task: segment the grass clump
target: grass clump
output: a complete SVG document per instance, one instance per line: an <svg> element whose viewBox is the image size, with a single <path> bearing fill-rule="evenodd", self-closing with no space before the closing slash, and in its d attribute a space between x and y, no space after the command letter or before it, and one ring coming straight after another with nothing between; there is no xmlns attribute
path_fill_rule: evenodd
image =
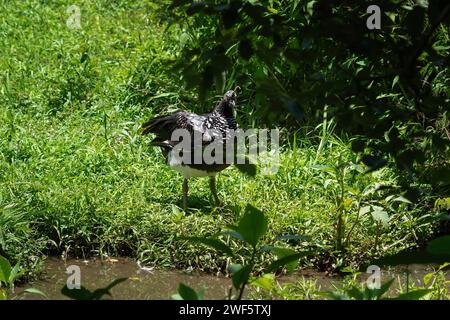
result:
<svg viewBox="0 0 450 320"><path fill-rule="evenodd" d="M198 111L196 95L181 89L169 66L178 48L176 31L165 32L164 25L157 22L152 15L154 4L145 1L123 5L101 0L81 2L81 30L72 30L66 26L68 1L58 1L47 4L31 1L16 3L0 2L0 10L6 13L1 20L0 53L0 210L0 254L34 267L39 258L49 254L78 256L101 255L130 255L156 267L213 270L223 270L227 260L212 251L176 241L177 236L214 234L236 221L248 202L266 213L269 221L269 239L286 234L298 234L308 238L303 242L289 242L293 247L312 247L317 253L303 260L303 264L326 268L361 262L375 256L413 246L432 232L431 214L424 215L421 205L387 200L388 196L397 195L395 172L387 168L365 175L350 147L351 140L335 137L329 129L326 139L314 129L284 134L280 171L272 176L243 177L236 169L225 170L219 179L219 193L226 205L218 212L209 201L208 182L202 179L191 181L191 210L188 215L179 210L182 178L166 166L159 151L148 146L148 140L137 133L140 124L150 116L180 108ZM336 248L336 219L339 209L344 225L341 248ZM348 163L347 173L341 178L327 168ZM381 207L378 219L372 209L363 214L359 211L368 204ZM238 249L240 245L227 238L228 243ZM387 184L391 188L377 188Z"/></svg>

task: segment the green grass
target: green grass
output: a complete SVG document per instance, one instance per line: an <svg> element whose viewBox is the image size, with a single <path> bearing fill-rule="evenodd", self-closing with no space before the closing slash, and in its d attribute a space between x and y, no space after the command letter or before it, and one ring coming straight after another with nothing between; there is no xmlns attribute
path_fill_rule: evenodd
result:
<svg viewBox="0 0 450 320"><path fill-rule="evenodd" d="M175 30L167 31L155 18L156 7L150 1L120 6L117 1L81 1L77 3L81 9L81 30L71 30L66 25L68 1L22 1L15 3L0 0L0 10L4 13L0 19L0 194L0 253L31 267L36 266L41 257L49 254L86 256L94 254L128 255L160 268L196 268L204 270L223 270L227 260L211 250L176 241L175 236L215 234L237 220L246 204L250 203L265 212L269 220L269 234L265 242L274 243L276 235L297 234L311 237L311 242L300 244L315 248L316 254L303 261L303 265L321 267L362 262L370 257L412 246L432 233L432 226L420 205L395 204L386 206L391 218L389 225L381 230L379 247L373 250L377 229L370 215L362 217L356 225L346 253L338 253L333 249L336 209L335 196L337 184L328 173L313 169L313 164L333 165L340 156L343 161L357 161L351 151L349 139L339 139L329 131L319 150L319 130L301 130L283 146L280 171L274 176L243 177L236 169L228 169L219 176L218 188L225 205L219 212L211 204L207 179L193 180L190 185L190 210L187 215L180 211L182 178L166 166L159 151L148 146L150 138L138 136L137 131L141 123L153 115L179 108L198 110L195 95L182 88L177 76L169 73L168 60L176 58L179 36ZM387 168L371 174L345 176L346 198L353 199L356 191L380 183L395 184L395 173ZM345 220L350 227L355 220L356 202L350 202ZM381 191L373 194L371 199L385 198L386 194Z"/></svg>

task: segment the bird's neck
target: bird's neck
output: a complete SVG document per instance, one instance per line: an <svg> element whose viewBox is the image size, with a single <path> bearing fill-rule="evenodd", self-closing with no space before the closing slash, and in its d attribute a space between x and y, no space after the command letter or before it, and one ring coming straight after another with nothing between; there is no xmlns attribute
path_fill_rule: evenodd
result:
<svg viewBox="0 0 450 320"><path fill-rule="evenodd" d="M230 118L234 117L233 112L234 101L232 102L224 100L222 100L217 106L214 110L214 112L226 118Z"/></svg>

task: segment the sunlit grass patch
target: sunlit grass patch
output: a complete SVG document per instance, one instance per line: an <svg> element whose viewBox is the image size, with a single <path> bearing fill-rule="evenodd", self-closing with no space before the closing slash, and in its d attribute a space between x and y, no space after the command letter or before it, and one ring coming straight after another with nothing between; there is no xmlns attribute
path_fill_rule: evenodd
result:
<svg viewBox="0 0 450 320"><path fill-rule="evenodd" d="M274 175L248 178L231 168L220 174L217 186L225 207L217 210L212 204L206 179L198 179L191 182L190 212L181 211L181 177L166 166L159 151L148 146L149 139L138 135L138 127L149 116L178 108L199 110L196 94L182 89L177 77L172 74L169 62L178 48L174 40L178 35L173 31L167 32L152 15L152 4L126 6L107 1L81 1L81 30L72 30L66 26L66 9L72 2L58 1L47 4L31 1L22 1L15 3L1 2L0 9L6 13L0 21L0 89L2 96L0 103L0 249L13 260L25 260L30 265L45 254L86 256L91 255L129 255L156 267L213 270L223 270L227 260L213 251L177 241L176 236L215 234L236 221L248 202L267 215L269 226L268 239L287 234L301 235L311 239L304 243L291 242L292 247L309 246L317 253L303 260L303 265L327 267L365 261L368 257L413 246L417 240L432 232L432 223L416 214L421 208L415 205L385 203L391 223L381 229L374 222L370 214L364 215L355 224L357 207L356 194L378 183L396 185L396 174L388 168L366 175L346 175L344 180L346 207L345 228L346 251L335 251L336 196L339 182L329 172L317 170L314 166L334 166L338 160L356 164L358 159L350 150L349 141L327 132L326 139L316 130L297 132L297 139L292 139L293 132L284 132L280 170ZM384 200L387 195L376 191L365 202ZM233 248L240 250L239 243L226 239ZM250 107L245 105L238 112L242 113ZM253 123L249 115L244 123ZM346 235L354 224L351 236Z"/></svg>

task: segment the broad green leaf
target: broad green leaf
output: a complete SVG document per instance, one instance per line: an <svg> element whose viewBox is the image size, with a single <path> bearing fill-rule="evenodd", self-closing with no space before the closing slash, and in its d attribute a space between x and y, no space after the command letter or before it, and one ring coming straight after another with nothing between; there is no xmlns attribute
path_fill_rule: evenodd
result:
<svg viewBox="0 0 450 320"><path fill-rule="evenodd" d="M196 243L200 243L204 245L208 246L218 251L226 254L230 256L234 255L231 249L231 248L221 241L216 239L197 237L180 237L179 239L185 240Z"/></svg>
<svg viewBox="0 0 450 320"><path fill-rule="evenodd" d="M334 300L351 300L349 296L345 294L337 292L326 292L323 294Z"/></svg>
<svg viewBox="0 0 450 320"><path fill-rule="evenodd" d="M202 288L202 290L201 288L197 294L198 300L204 300L205 292L205 288Z"/></svg>
<svg viewBox="0 0 450 320"><path fill-rule="evenodd" d="M450 236L445 236L432 240L432 241L428 243L426 250L428 252L435 255L450 255Z"/></svg>
<svg viewBox="0 0 450 320"><path fill-rule="evenodd" d="M252 279L249 283L250 285L260 287L266 290L273 290L271 289L275 288L274 281L275 283L275 275L270 273L269 274L265 274L259 277Z"/></svg>
<svg viewBox="0 0 450 320"><path fill-rule="evenodd" d="M379 289L370 289L366 287L366 289L370 294L370 299L381 299L383 295L387 292L393 283L395 279L392 279L388 281L384 283L383 283Z"/></svg>
<svg viewBox="0 0 450 320"><path fill-rule="evenodd" d="M351 206L353 202L354 201L350 198L345 198L342 204L345 209L349 209Z"/></svg>
<svg viewBox="0 0 450 320"><path fill-rule="evenodd" d="M273 253L279 258L280 258L291 255L296 254L297 252L290 248L268 246L267 246L266 245L265 249Z"/></svg>
<svg viewBox="0 0 450 320"><path fill-rule="evenodd" d="M20 277L23 273L24 272L19 272L20 267L19 263L16 263L16 264L12 269L10 273L9 278L8 280L10 284L13 284L16 279Z"/></svg>
<svg viewBox="0 0 450 320"><path fill-rule="evenodd" d="M7 294L6 289L4 289L0 288L0 301L3 300L7 300L8 296L7 298Z"/></svg>
<svg viewBox="0 0 450 320"><path fill-rule="evenodd" d="M293 262L298 263L298 260L302 257L307 255L309 253L303 252L305 253L298 253L286 256L271 263L267 269L268 273L272 272Z"/></svg>
<svg viewBox="0 0 450 320"><path fill-rule="evenodd" d="M174 300L182 300L184 299L180 296L181 295L177 293L172 295L171 294L171 299Z"/></svg>
<svg viewBox="0 0 450 320"><path fill-rule="evenodd" d="M437 271L440 271L449 266L450 266L450 262L445 262L447 263L442 263L444 264L440 265Z"/></svg>
<svg viewBox="0 0 450 320"><path fill-rule="evenodd" d="M364 300L364 292L360 290L359 289L358 287L352 286L351 288L345 291L346 295L351 298L357 300Z"/></svg>
<svg viewBox="0 0 450 320"><path fill-rule="evenodd" d="M395 198L391 201L401 202L409 204L412 204L412 202L404 197L403 196L399 196Z"/></svg>
<svg viewBox="0 0 450 320"><path fill-rule="evenodd" d="M269 250L277 256L278 261L283 258L290 256L296 255L298 253L297 252L289 248L275 247L267 247L268 251ZM290 273L294 271L298 264L298 259L295 259L290 262L289 262L284 265L288 271Z"/></svg>
<svg viewBox="0 0 450 320"><path fill-rule="evenodd" d="M183 300L199 300L198 296L195 290L188 286L182 283L180 283L178 289L178 293Z"/></svg>
<svg viewBox="0 0 450 320"><path fill-rule="evenodd" d="M242 265L240 264L230 264L228 267L228 273L229 271L232 275L238 271L242 268Z"/></svg>
<svg viewBox="0 0 450 320"><path fill-rule="evenodd" d="M266 218L263 213L259 210L250 205L247 205L245 212L243 216L239 222L237 226L233 226L231 227L234 231L239 233L243 237L244 241L251 245L251 246L256 247L260 238L266 233L267 229L267 222Z"/></svg>
<svg viewBox="0 0 450 320"><path fill-rule="evenodd" d="M418 289L420 290L416 290L401 294L397 297L392 299L395 300L419 300L424 297L431 292L433 291L429 289Z"/></svg>
<svg viewBox="0 0 450 320"><path fill-rule="evenodd" d="M440 263L444 263L450 260L450 255L435 255L428 252L424 250L420 251L414 251L406 250L400 252L396 254L386 256L376 260L371 263L372 264L380 266L386 266L388 265L393 266L400 265L417 264Z"/></svg>
<svg viewBox="0 0 450 320"><path fill-rule="evenodd" d="M433 273L435 272L431 272L427 274L423 277L423 281L425 285L428 285L435 274Z"/></svg>
<svg viewBox="0 0 450 320"><path fill-rule="evenodd" d="M237 271L236 272L232 274L232 282L235 289L240 289L240 287L244 284L248 282L253 266L254 265L245 265Z"/></svg>
<svg viewBox="0 0 450 320"><path fill-rule="evenodd" d="M11 266L8 260L5 258L1 256L0 257L0 282L2 282L8 285L10 284L9 281L9 279L11 271Z"/></svg>
<svg viewBox="0 0 450 320"><path fill-rule="evenodd" d="M240 240L244 241L244 237L238 232L234 231L225 231L221 234L228 235L237 239ZM234 228L234 226L229 227L232 228Z"/></svg>

